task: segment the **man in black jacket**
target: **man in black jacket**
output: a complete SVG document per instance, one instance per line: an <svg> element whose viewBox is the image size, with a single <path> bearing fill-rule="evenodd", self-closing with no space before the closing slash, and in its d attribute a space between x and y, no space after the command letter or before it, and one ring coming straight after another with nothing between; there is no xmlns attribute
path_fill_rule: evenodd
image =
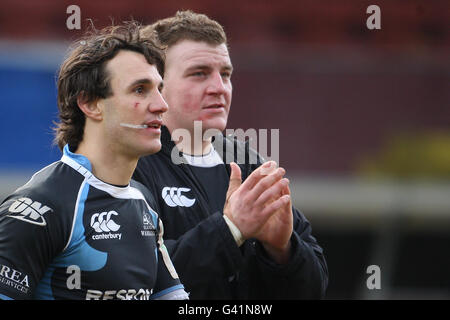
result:
<svg viewBox="0 0 450 320"><path fill-rule="evenodd" d="M322 250L311 233L311 227L304 215L291 206L290 192L284 169L276 167L273 161L264 163L260 156L245 143L218 134L203 141L203 134L212 129L220 132L225 129L231 102L231 80L232 66L228 52L225 33L220 25L206 16L185 11L146 27L141 31L144 36L157 38L160 43L166 46L166 60L163 95L169 106L169 110L164 116L161 140L163 149L158 153L140 159L134 177L155 193L164 225L164 240L179 275L192 299L323 299L328 282L328 270ZM194 126L200 122L202 129L199 137Z"/></svg>

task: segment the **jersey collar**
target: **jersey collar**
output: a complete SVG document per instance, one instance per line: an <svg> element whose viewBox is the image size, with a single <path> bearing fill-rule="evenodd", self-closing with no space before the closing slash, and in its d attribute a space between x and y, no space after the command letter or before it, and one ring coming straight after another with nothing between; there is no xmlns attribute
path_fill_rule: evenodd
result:
<svg viewBox="0 0 450 320"><path fill-rule="evenodd" d="M74 153L70 151L70 148L68 144L66 144L63 149L63 160L64 156L65 156L73 160L85 168L89 171L92 172L92 166L90 162L87 157L83 156L84 155Z"/></svg>
<svg viewBox="0 0 450 320"><path fill-rule="evenodd" d="M63 150L63 155L61 161L80 173L85 177L88 184L98 189L106 192L112 196L116 198L125 199L140 199L145 200L145 198L141 192L137 189L129 185L124 187L120 187L112 185L102 181L93 175L92 170L92 166L88 158L82 155L71 152L69 147L70 146L66 145Z"/></svg>

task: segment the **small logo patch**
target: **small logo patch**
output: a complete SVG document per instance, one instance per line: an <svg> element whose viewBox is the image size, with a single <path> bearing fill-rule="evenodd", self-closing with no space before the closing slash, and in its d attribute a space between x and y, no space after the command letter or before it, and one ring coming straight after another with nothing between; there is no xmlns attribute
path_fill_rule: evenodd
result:
<svg viewBox="0 0 450 320"><path fill-rule="evenodd" d="M9 212L14 213L7 216L17 219L34 224L41 226L46 226L46 221L43 216L45 213L54 211L51 208L38 202L26 197L22 197L12 203L8 210Z"/></svg>

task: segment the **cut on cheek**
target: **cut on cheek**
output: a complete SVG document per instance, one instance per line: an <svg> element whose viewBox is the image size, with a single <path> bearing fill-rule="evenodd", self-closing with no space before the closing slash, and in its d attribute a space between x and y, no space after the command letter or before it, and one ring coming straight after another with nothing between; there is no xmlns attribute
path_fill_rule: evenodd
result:
<svg viewBox="0 0 450 320"><path fill-rule="evenodd" d="M138 107L140 103L139 102L135 102L134 107L134 108L138 108Z"/></svg>

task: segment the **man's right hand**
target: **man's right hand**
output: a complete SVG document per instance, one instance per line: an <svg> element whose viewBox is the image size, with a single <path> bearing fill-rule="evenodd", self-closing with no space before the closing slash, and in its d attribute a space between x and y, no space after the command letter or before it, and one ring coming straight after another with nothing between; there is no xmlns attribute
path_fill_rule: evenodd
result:
<svg viewBox="0 0 450 320"><path fill-rule="evenodd" d="M240 167L234 163L230 163L231 169L230 182L226 198L224 209L224 213L235 225L240 231L242 235L245 239L254 238L258 239L265 223L281 208L290 202L290 195L284 192L289 183L288 179L284 178L285 170L277 167L275 162L271 161L265 163L257 169L242 183Z"/></svg>

